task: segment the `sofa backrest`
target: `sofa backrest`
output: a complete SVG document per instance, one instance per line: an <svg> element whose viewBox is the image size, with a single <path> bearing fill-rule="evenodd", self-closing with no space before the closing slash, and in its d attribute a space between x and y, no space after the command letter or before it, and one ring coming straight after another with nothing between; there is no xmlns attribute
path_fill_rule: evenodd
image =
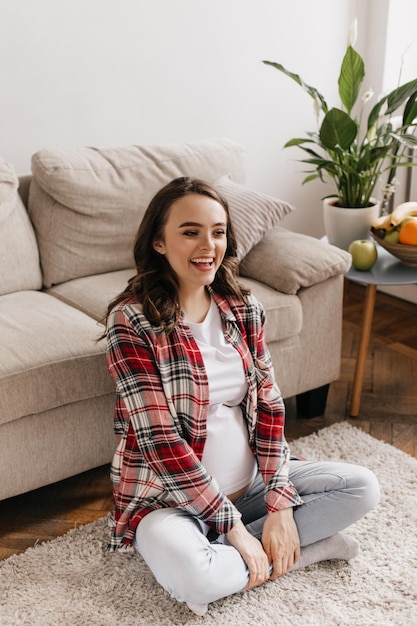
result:
<svg viewBox="0 0 417 626"><path fill-rule="evenodd" d="M23 290L37 290L41 288L42 282L38 248L34 231L26 210L18 191L19 181L14 169L6 160L0 158L0 295Z"/></svg>
<svg viewBox="0 0 417 626"><path fill-rule="evenodd" d="M202 178L212 183L225 174L238 183L244 181L244 151L240 146L225 138L190 143L152 146L132 146L124 148L85 148L74 150L41 150L32 156L32 179L29 191L29 214L36 230L45 288L74 278L133 267L133 242L139 223L152 196L165 184L177 177L185 175Z"/></svg>

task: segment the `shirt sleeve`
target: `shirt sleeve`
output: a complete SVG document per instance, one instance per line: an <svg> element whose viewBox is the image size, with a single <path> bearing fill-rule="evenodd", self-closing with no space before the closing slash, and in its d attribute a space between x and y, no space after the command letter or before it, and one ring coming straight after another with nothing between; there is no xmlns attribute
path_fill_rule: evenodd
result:
<svg viewBox="0 0 417 626"><path fill-rule="evenodd" d="M125 408L129 423L126 427L133 429L138 454L157 477L166 493L173 506L178 506L204 521L219 533L228 532L237 522L241 516L234 505L220 490L217 484L205 470L192 448L181 434L178 419L170 412L155 355L155 348L145 332L141 332L139 321L135 321L134 328L128 315L122 310L116 309L109 318L107 338L107 349L108 369L116 384L116 391ZM121 479L124 484L120 486L124 491L134 490L132 483L136 477L136 469L130 464L123 468Z"/></svg>
<svg viewBox="0 0 417 626"><path fill-rule="evenodd" d="M263 307L258 303L257 312L257 320L251 330L256 332L252 337L252 342L257 383L257 416L255 432L255 447L259 465L266 487L266 493L265 497L267 509L271 512L302 504L303 501L289 478L289 470L290 450L284 435L285 415L285 406L275 379L272 361L265 339L265 315Z"/></svg>

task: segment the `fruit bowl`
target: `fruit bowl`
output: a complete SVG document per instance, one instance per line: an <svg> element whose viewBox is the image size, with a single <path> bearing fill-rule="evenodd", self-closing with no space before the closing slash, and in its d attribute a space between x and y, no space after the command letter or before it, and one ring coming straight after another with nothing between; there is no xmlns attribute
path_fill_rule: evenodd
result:
<svg viewBox="0 0 417 626"><path fill-rule="evenodd" d="M377 243L391 254L397 258L405 265L411 267L417 267L417 246L407 245L402 244L398 243L392 243L386 242L383 238L379 236L371 229L370 233Z"/></svg>

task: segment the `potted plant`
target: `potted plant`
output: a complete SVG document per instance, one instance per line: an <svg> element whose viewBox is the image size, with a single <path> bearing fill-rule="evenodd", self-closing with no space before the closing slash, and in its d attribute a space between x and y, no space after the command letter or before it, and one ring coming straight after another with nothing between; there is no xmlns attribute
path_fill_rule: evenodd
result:
<svg viewBox="0 0 417 626"><path fill-rule="evenodd" d="M304 82L299 75L289 71L281 63L262 61L267 65L272 66L292 79L313 99L317 122L317 130L307 133L307 137L290 139L284 147L298 146L305 151L306 157L300 161L313 166L303 183L317 179L327 182L330 178L337 190L324 198L324 215L326 232L330 242L346 249L351 241L368 234L371 222L379 214L381 204L374 197L376 182L386 179L383 189L383 211L395 187L395 174L397 166L408 166L417 164L410 159L410 150L417 148L417 140L414 134L417 114L417 78L399 86L388 94L381 97L366 116L367 103L374 95L369 89L358 100L365 73L364 61L353 47L356 36L356 21L351 30L351 37L341 65L338 86L341 106L330 108L322 94L315 88ZM394 115L398 112L403 112L399 124L395 125ZM330 218L330 211L336 212L335 225ZM339 239L334 229L340 224L341 235ZM361 213L366 213L364 225L360 225ZM349 225L341 224L342 216L349 220Z"/></svg>

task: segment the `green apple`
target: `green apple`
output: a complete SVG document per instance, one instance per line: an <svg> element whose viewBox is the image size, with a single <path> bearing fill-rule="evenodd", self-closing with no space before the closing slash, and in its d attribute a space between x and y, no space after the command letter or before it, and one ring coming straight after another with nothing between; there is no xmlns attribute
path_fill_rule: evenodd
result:
<svg viewBox="0 0 417 626"><path fill-rule="evenodd" d="M352 257L352 264L355 269L363 271L366 271L371 269L377 261L378 255L375 243L370 240L364 239L360 240L356 240L351 243L348 250Z"/></svg>
<svg viewBox="0 0 417 626"><path fill-rule="evenodd" d="M399 229L396 228L390 231L387 231L384 237L384 241L388 242L389 243L395 244L399 243Z"/></svg>

